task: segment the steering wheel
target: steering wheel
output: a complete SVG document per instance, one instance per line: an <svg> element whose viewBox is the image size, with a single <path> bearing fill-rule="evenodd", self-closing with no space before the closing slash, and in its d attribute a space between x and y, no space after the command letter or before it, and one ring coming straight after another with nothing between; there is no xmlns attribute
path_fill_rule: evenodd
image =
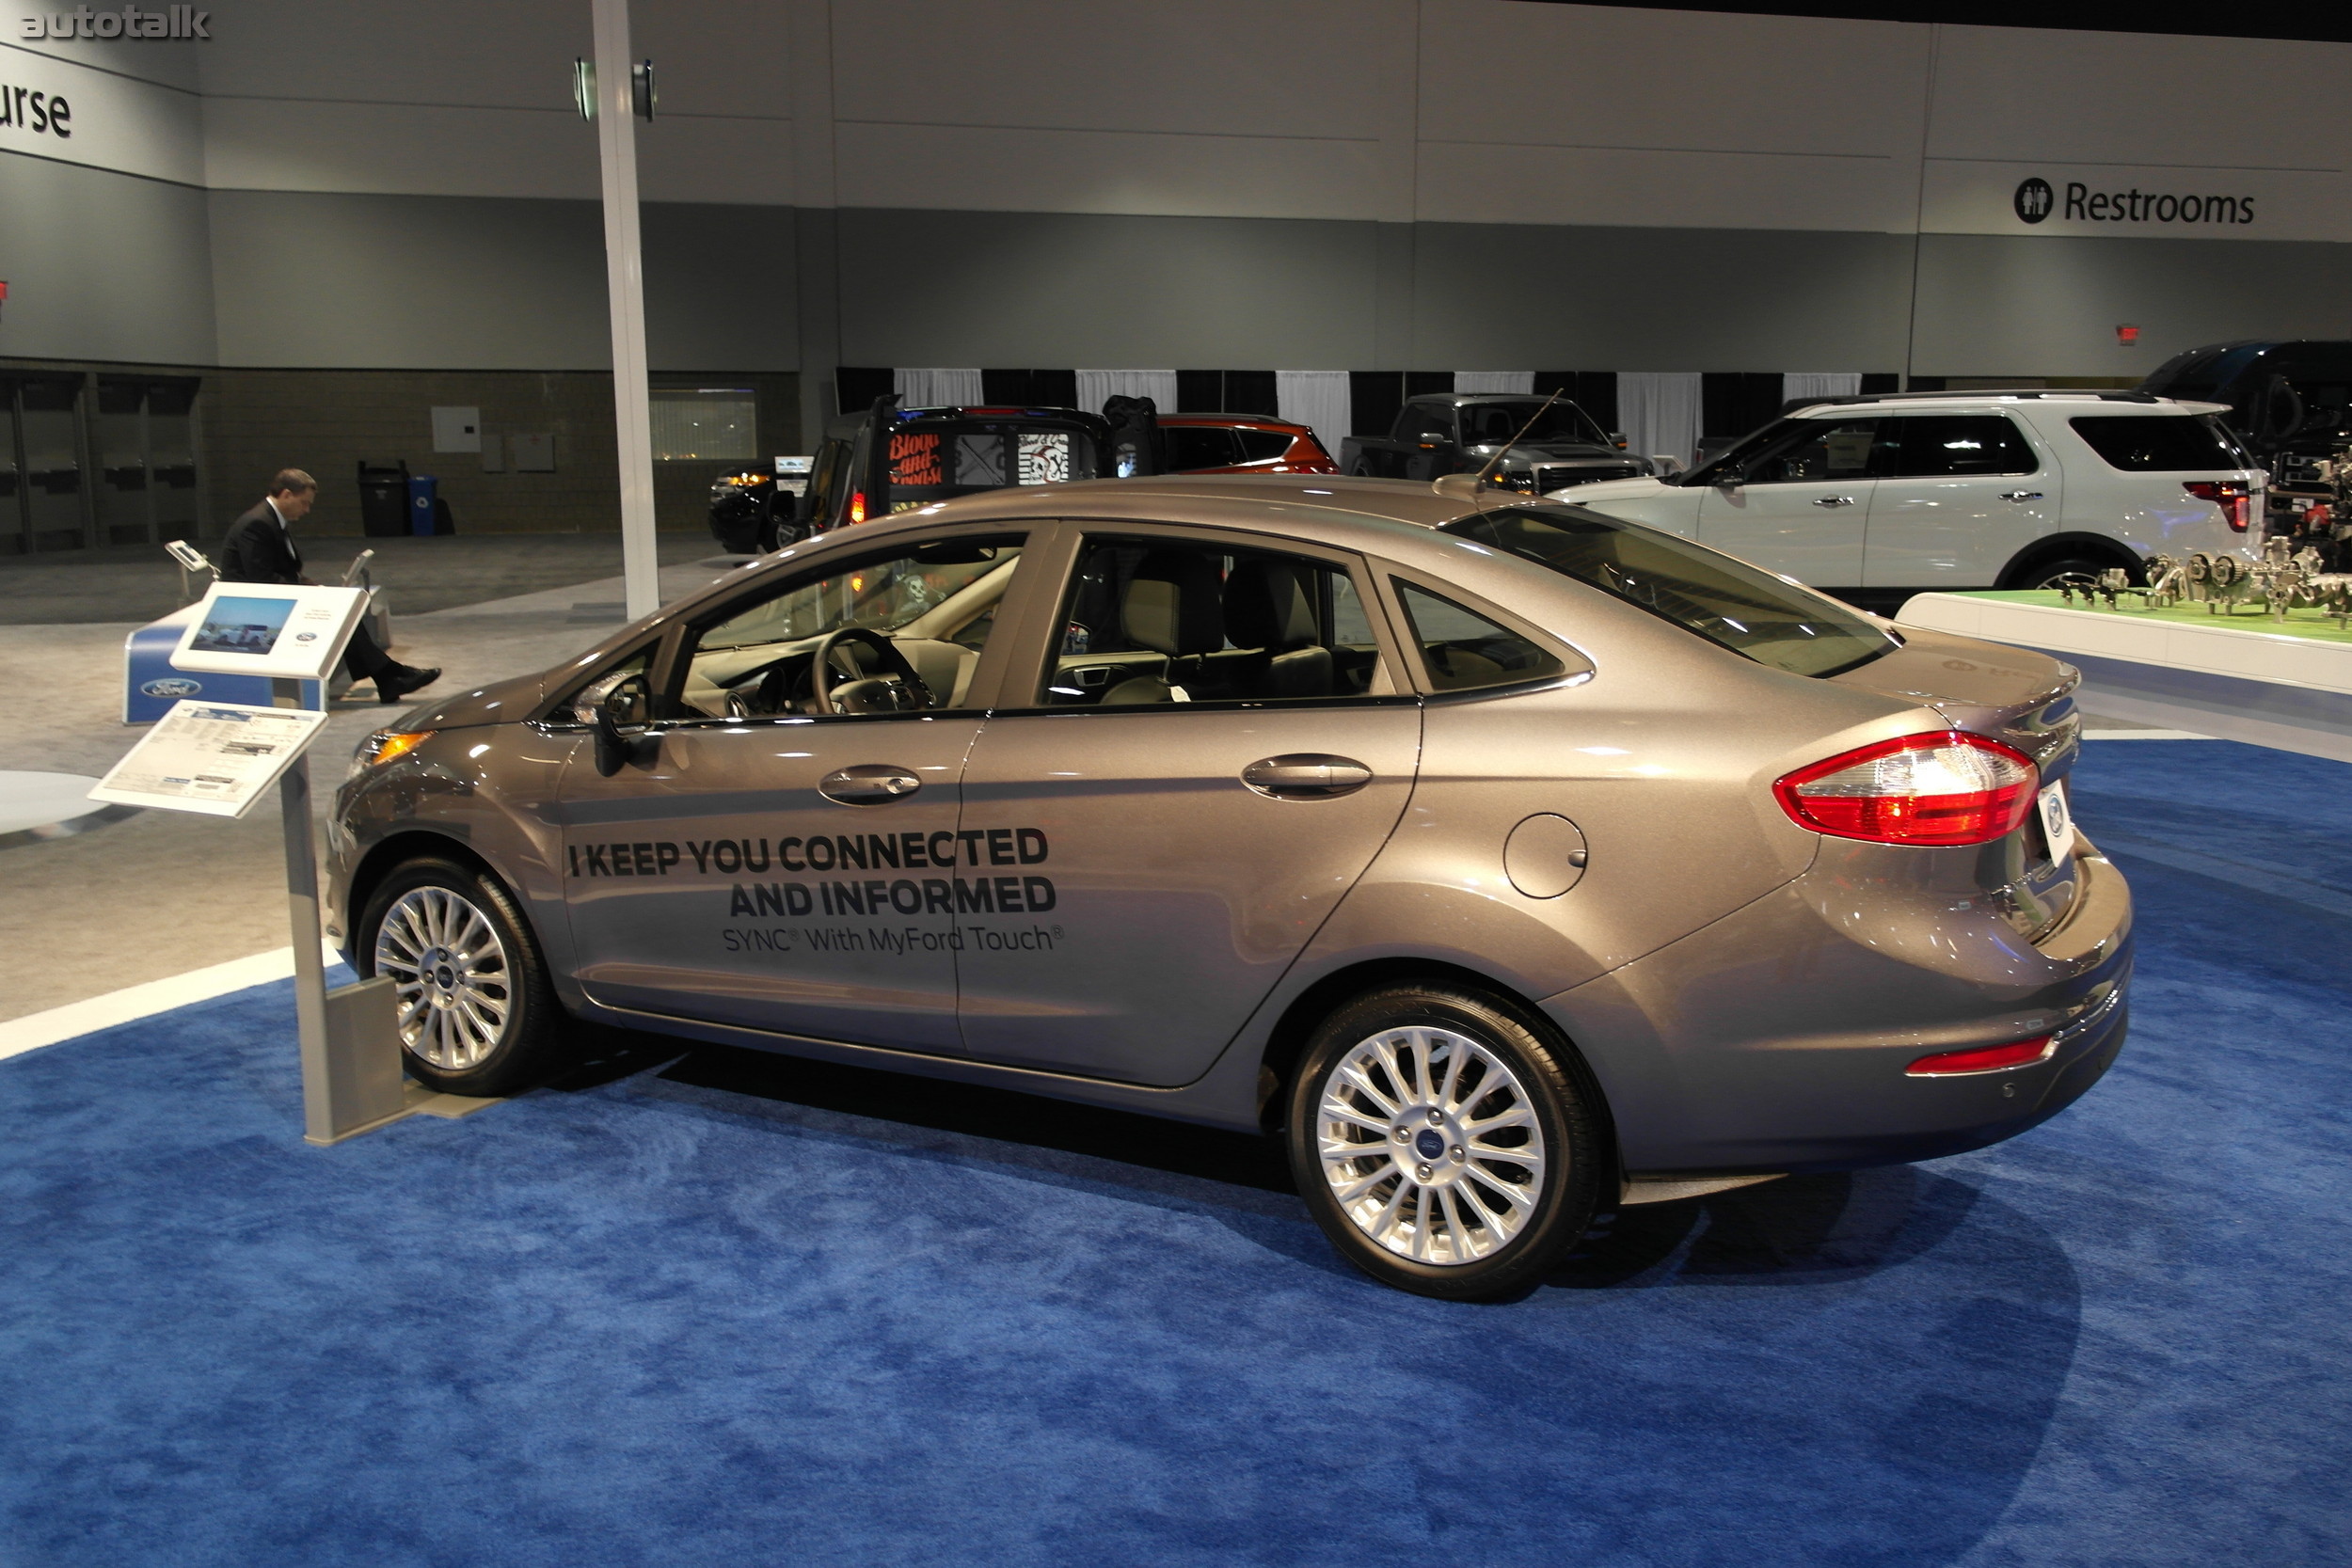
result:
<svg viewBox="0 0 2352 1568"><path fill-rule="evenodd" d="M894 675L904 689L917 699L913 707L929 708L937 705L933 693L903 654L889 639L866 627L841 627L821 637L812 651L810 670L812 691L818 712L827 714L853 711L843 706L835 695L868 680L879 681ZM883 676L868 677L860 669L846 672L851 678L837 688L834 680L833 656L842 644L854 641L873 647L883 660Z"/></svg>

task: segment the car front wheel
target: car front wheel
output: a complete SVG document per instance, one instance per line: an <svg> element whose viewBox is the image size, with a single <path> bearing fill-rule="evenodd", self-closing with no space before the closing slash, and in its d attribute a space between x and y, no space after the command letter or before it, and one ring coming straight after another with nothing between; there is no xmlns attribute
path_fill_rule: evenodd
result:
<svg viewBox="0 0 2352 1568"><path fill-rule="evenodd" d="M1433 986L1388 988L1356 999L1327 1019L1310 1042L1289 1102L1289 1148L1295 1182L1316 1218L1342 1254L1374 1278L1415 1293L1459 1301L1512 1294L1552 1272L1585 1231L1599 1202L1605 1166L1599 1106L1556 1049L1511 1010L1473 991Z"/></svg>
<svg viewBox="0 0 2352 1568"><path fill-rule="evenodd" d="M559 1007L524 919L502 886L486 875L453 861L435 858L408 862L390 874L370 898L355 953L369 974L389 976L395 982L397 1013L406 1072L435 1090L486 1099L515 1093L543 1077L553 1054Z"/></svg>

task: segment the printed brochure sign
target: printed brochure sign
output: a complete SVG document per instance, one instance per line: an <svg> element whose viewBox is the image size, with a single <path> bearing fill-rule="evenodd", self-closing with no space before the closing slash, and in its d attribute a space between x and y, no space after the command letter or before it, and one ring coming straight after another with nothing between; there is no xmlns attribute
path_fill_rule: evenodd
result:
<svg viewBox="0 0 2352 1568"><path fill-rule="evenodd" d="M88 794L95 800L229 817L242 817L317 736L328 715L317 711L181 700Z"/></svg>

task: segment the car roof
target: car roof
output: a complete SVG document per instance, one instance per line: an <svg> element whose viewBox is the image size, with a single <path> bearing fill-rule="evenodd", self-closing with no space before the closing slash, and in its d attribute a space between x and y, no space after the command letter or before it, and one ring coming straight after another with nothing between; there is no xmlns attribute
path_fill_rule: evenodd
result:
<svg viewBox="0 0 2352 1568"><path fill-rule="evenodd" d="M2212 412L2224 405L2178 400L2138 391L2087 388L2021 388L1929 392L1924 391L1875 393L1801 400L1785 408L1785 418L1808 418L1833 415L1859 407L1899 404L1906 409L1981 408L2022 404L2101 404L2108 413L2160 415Z"/></svg>
<svg viewBox="0 0 2352 1568"><path fill-rule="evenodd" d="M1368 525L1393 536L1397 524L1427 531L1474 512L1466 475L1436 483L1308 474L1188 474L1008 487L971 494L900 513L858 530L924 524L1049 517L1218 524L1313 537L1331 530L1330 542L1339 543L1339 534ZM830 544L844 530L819 536Z"/></svg>
<svg viewBox="0 0 2352 1568"><path fill-rule="evenodd" d="M1498 402L1525 402L1544 399L1553 395L1531 391L1526 393L1511 392L1465 393L1461 392L1429 393L1416 394L1405 400L1406 404L1425 404L1457 406L1472 404ZM1574 401L1563 393L1554 400L1565 404Z"/></svg>
<svg viewBox="0 0 2352 1568"><path fill-rule="evenodd" d="M1221 412L1177 412L1157 415L1161 424L1213 425L1230 425L1292 432L1307 431L1311 428L1300 422L1268 415Z"/></svg>

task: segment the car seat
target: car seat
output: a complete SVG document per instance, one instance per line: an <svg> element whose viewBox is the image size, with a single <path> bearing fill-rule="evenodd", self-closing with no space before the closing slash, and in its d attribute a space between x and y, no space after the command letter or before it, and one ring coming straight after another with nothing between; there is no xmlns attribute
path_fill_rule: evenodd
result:
<svg viewBox="0 0 2352 1568"><path fill-rule="evenodd" d="M1145 555L1126 587L1120 601L1121 632L1129 642L1168 656L1167 678L1135 675L1107 689L1101 701L1104 706L1173 702L1197 674L1201 657L1223 647L1224 636L1217 566L1212 557L1192 551L1160 550Z"/></svg>
<svg viewBox="0 0 2352 1568"><path fill-rule="evenodd" d="M1243 558L1228 577L1223 591L1223 629L1233 650L1204 657L1201 685L1207 694L1271 698L1326 697L1332 693L1333 663L1329 650L1321 645L1316 607L1297 565L1279 560Z"/></svg>

